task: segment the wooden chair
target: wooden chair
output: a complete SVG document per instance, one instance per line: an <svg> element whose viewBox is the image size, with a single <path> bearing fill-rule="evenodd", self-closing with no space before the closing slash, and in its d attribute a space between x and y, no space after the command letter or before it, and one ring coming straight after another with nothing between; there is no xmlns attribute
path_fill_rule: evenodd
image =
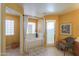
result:
<svg viewBox="0 0 79 59"><path fill-rule="evenodd" d="M67 51L72 52L73 51L74 42L74 38L72 37L68 37L63 40L66 40L66 44L63 46L66 46L62 49L64 49L64 57L66 52ZM72 51L68 51L71 50L72 50Z"/></svg>

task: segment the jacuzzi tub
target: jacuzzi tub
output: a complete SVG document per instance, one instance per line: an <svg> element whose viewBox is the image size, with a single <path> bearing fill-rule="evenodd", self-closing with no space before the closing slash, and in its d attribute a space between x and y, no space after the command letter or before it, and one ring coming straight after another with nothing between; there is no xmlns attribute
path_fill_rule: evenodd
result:
<svg viewBox="0 0 79 59"><path fill-rule="evenodd" d="M26 40L25 44L27 48L33 48L37 47L42 46L44 41L43 40L42 38L32 38L32 40L27 40L26 38L25 42Z"/></svg>

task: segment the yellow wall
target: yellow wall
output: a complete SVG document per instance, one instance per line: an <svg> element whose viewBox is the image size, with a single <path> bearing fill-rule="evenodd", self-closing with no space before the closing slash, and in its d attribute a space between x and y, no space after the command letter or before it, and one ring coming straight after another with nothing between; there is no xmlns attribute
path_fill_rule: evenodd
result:
<svg viewBox="0 0 79 59"><path fill-rule="evenodd" d="M55 39L58 40L64 39L66 37L71 36L75 38L79 36L79 10L76 10L62 15L57 16L49 15L45 16L45 19L48 20L56 20L57 21L56 26L56 35ZM72 32L72 35L62 35L60 31L60 28L61 24L69 24L69 22L72 26L72 30L71 28Z"/></svg>
<svg viewBox="0 0 79 59"><path fill-rule="evenodd" d="M47 15L46 17L45 15L45 20L56 20L56 28L55 37L55 41L59 40L59 16L57 15Z"/></svg>
<svg viewBox="0 0 79 59"><path fill-rule="evenodd" d="M15 16L10 14L6 14L6 18L5 21L6 19L10 20L14 20L15 24L14 25L14 35L12 36L6 36L6 43L7 47L13 43L15 43L13 42L19 43L20 37L20 17L19 16Z"/></svg>
<svg viewBox="0 0 79 59"><path fill-rule="evenodd" d="M61 15L59 21L60 19L60 25L64 23L67 24L67 23L71 23L72 25L72 30L71 28L72 32L72 35L70 35L76 38L78 35L79 37L79 10L75 10L75 11L70 12L63 15ZM68 36L66 35L61 35L61 32L60 34L60 39L62 39L66 37Z"/></svg>

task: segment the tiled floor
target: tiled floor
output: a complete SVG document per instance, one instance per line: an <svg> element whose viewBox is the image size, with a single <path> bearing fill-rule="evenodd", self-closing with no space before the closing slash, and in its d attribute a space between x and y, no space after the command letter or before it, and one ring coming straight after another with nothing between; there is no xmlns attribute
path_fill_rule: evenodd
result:
<svg viewBox="0 0 79 59"><path fill-rule="evenodd" d="M64 56L64 53L56 48L55 47L51 47L45 48L41 47L39 48L29 49L29 54L25 53L23 56ZM19 51L18 47L17 49L12 49L14 50L11 49L7 51L7 56L22 56L19 52ZM73 56L71 54L67 53L66 52L66 56Z"/></svg>
<svg viewBox="0 0 79 59"><path fill-rule="evenodd" d="M20 51L19 48L15 48L17 49L8 49L6 55L9 56L21 56L20 52L18 51Z"/></svg>

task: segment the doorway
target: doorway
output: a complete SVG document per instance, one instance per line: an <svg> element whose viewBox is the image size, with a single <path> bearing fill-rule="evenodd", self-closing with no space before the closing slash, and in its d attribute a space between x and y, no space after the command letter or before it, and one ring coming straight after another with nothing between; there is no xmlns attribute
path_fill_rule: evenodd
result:
<svg viewBox="0 0 79 59"><path fill-rule="evenodd" d="M56 21L54 20L48 20L46 21L47 25L46 27L47 31L47 43L46 41L47 45L48 46L53 46L55 41L55 25Z"/></svg>
<svg viewBox="0 0 79 59"><path fill-rule="evenodd" d="M22 27L23 27L23 15L15 10L15 9L6 6L3 6L3 8L4 10L2 11L2 16L6 16L2 18L2 25L3 27L2 27L3 30L2 33L3 35L2 34L3 42L2 42L2 55L18 55L19 54L20 55L20 54L23 54L23 28ZM14 47L17 45L19 47L19 50L18 49L16 49L19 52L16 54L16 53L14 53L13 49L14 50ZM18 41L18 44L16 44L17 42L15 42L16 40L15 40L16 37L15 37L16 35L15 35L16 32L19 33L19 35L17 34L17 37L20 37L18 38L19 40L17 40ZM16 24L19 23L18 25L19 25L19 28L17 27L19 30L18 30L19 32L17 32L17 31L15 32L16 29L15 30L16 26L15 26ZM12 50L8 50L9 48L13 48ZM17 23L14 20L16 18ZM19 22L17 21L17 18L18 18ZM13 40L15 43L13 43ZM12 17L10 17L11 15ZM16 44L16 45L13 44ZM7 39L7 38L9 38ZM10 51L8 52L8 51ZM11 52L9 53L9 52ZM17 16L18 16L18 17ZM16 23L16 24L15 23ZM9 39L10 39L10 40ZM15 52L16 52L16 51ZM13 52L13 53L12 53Z"/></svg>
<svg viewBox="0 0 79 59"><path fill-rule="evenodd" d="M16 53L16 54L18 53L19 54L20 53L20 16L17 11L11 8L8 7L7 6L5 11L6 13L5 13L5 37L6 37L6 53L7 53L7 55L12 55ZM9 12L10 10L11 12ZM13 14L13 13L15 13ZM16 52L17 52L17 53Z"/></svg>

